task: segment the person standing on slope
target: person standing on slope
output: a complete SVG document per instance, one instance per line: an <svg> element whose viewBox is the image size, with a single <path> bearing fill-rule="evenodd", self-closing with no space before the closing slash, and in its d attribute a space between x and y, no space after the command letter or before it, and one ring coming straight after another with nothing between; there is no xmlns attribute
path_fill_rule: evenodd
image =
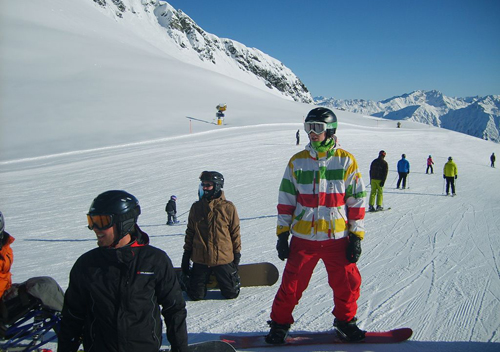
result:
<svg viewBox="0 0 500 352"><path fill-rule="evenodd" d="M294 321L292 313L308 284L316 264L321 259L326 267L329 284L334 293L334 327L342 338L351 341L362 341L366 332L359 329L356 322L357 303L360 293L361 277L356 264L361 254L361 241L365 235L364 224L366 190L356 161L353 155L342 149L336 147L337 116L330 110L325 108L315 108L309 112L305 120L304 127L310 141L302 151L294 155L289 161L284 173L279 190L277 232L278 237L277 244L278 257L282 260L288 259L282 277L282 281L273 303L269 321L270 331L264 340L270 344L283 344ZM290 245L288 241L291 233Z"/></svg>
<svg viewBox="0 0 500 352"><path fill-rule="evenodd" d="M176 207L176 203L177 197L174 195L172 195L166 205L165 210L167 213L168 217L166 225L173 225L179 223L176 216L177 212Z"/></svg>
<svg viewBox="0 0 500 352"><path fill-rule="evenodd" d="M434 163L430 154L427 160L427 165L426 174L428 174L430 169L431 172L429 173L434 174L433 173L433 165Z"/></svg>
<svg viewBox="0 0 500 352"><path fill-rule="evenodd" d="M370 167L370 183L371 189L369 201L369 211L378 211L383 210L383 189L388 173L388 164L384 159L386 155L386 151L381 150L377 159L373 160ZM377 208L374 207L376 200Z"/></svg>
<svg viewBox="0 0 500 352"><path fill-rule="evenodd" d="M410 172L410 164L408 160L406 159L406 155L402 153L402 158L398 161L397 165L398 175L399 173L399 178L397 182L397 189L399 189L402 180L402 189L406 189L406 181L407 177Z"/></svg>
<svg viewBox="0 0 500 352"><path fill-rule="evenodd" d="M163 315L166 326L166 335L170 343L172 352L188 352L188 343L186 323L187 311L181 288L170 259L164 251L149 245L149 236L138 227L137 220L141 212L138 200L132 194L119 190L112 190L100 194L92 202L87 217L89 229L95 231L98 247L85 253L78 258L70 272L69 285L65 293L61 324L58 334L58 352L76 352L83 341L84 351L129 352L158 352L162 344L162 328L161 315Z"/></svg>
<svg viewBox="0 0 500 352"><path fill-rule="evenodd" d="M456 196L455 187L455 181L457 178L457 167L451 156L448 158L448 162L444 165L443 172L443 177L446 181L446 195L449 195L449 189L451 185L452 196Z"/></svg>
<svg viewBox="0 0 500 352"><path fill-rule="evenodd" d="M494 153L492 153L491 157L490 155L491 167L494 168L495 166L495 164L494 166L496 158Z"/></svg>
<svg viewBox="0 0 500 352"><path fill-rule="evenodd" d="M300 143L300 130L297 130L296 135L296 145L298 146Z"/></svg>
<svg viewBox="0 0 500 352"><path fill-rule="evenodd" d="M222 189L224 185L224 178L221 173L214 171L203 171L200 177L203 193L201 199L193 204L190 209L185 238L184 251L181 266L187 295L193 300L199 300L204 299L207 293L207 284L209 277L213 272L218 283L222 296L228 299L237 298L240 292L240 279L238 271L238 267L241 257L240 220L235 205L226 199ZM194 261L191 269L190 261Z"/></svg>

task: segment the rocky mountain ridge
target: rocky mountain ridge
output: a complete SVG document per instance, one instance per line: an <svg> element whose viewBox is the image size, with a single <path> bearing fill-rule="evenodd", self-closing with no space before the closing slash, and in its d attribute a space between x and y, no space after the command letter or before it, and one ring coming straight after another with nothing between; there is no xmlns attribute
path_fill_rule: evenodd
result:
<svg viewBox="0 0 500 352"><path fill-rule="evenodd" d="M164 28L163 33L185 54L202 62L205 67L238 79L244 73L252 75L268 88L296 101L306 103L313 103L313 99L307 88L295 74L280 61L255 48L249 48L238 42L230 39L220 38L203 30L200 26L181 10L176 10L167 1L153 0L88 0L94 2L104 9L118 20L126 21L129 17L144 19L144 24L160 26Z"/></svg>

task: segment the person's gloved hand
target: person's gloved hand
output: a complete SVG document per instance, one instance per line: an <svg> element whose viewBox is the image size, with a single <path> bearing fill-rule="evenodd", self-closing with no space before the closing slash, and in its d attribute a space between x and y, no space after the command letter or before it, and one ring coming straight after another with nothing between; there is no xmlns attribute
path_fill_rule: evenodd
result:
<svg viewBox="0 0 500 352"><path fill-rule="evenodd" d="M361 240L359 237L352 233L350 233L348 237L349 241L347 248L346 253L347 260L351 263L355 263L358 261L362 251L361 248Z"/></svg>
<svg viewBox="0 0 500 352"><path fill-rule="evenodd" d="M278 252L278 257L283 261L287 258L288 258L290 250L288 240L290 233L287 231L278 235L278 239L277 243L276 248Z"/></svg>
<svg viewBox="0 0 500 352"><path fill-rule="evenodd" d="M383 187L385 183L385 181L381 181L380 183L380 187Z"/></svg>
<svg viewBox="0 0 500 352"><path fill-rule="evenodd" d="M458 175L455 175L455 179L457 179Z"/></svg>
<svg viewBox="0 0 500 352"><path fill-rule="evenodd" d="M443 173L443 179L446 179L446 177Z"/></svg>
<svg viewBox="0 0 500 352"><path fill-rule="evenodd" d="M183 254L181 266L182 273L186 276L189 276L190 272L190 260L192 252L190 251L185 250Z"/></svg>
<svg viewBox="0 0 500 352"><path fill-rule="evenodd" d="M234 253L234 257L233 264L236 266L238 266L240 262L241 258L241 253Z"/></svg>

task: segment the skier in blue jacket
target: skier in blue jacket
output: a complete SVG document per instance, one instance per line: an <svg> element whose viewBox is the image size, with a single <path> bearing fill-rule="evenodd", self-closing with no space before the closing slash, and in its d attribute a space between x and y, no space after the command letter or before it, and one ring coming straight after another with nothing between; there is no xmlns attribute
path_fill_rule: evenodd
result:
<svg viewBox="0 0 500 352"><path fill-rule="evenodd" d="M399 178L397 182L397 189L401 188L400 187L401 182L402 180L402 189L406 189L406 181L407 177L410 172L410 164L408 160L406 159L406 155L402 153L402 158L398 161L397 165L397 169L399 176Z"/></svg>

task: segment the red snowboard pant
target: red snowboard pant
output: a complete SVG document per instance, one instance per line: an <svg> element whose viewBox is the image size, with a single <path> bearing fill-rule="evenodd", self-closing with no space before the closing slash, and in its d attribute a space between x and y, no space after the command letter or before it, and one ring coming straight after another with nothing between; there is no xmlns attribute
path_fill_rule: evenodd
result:
<svg viewBox="0 0 500 352"><path fill-rule="evenodd" d="M307 288L314 269L320 258L324 262L328 275L328 282L334 293L334 303L333 316L342 321L349 321L356 316L357 308L357 300L360 294L361 277L357 265L346 260L346 249L349 239L343 238L338 240L312 241L302 239L293 236L290 245L290 254L283 273L281 285L275 297L272 308L271 319L279 324L292 324L294 320L292 313L302 296L303 291Z"/></svg>

